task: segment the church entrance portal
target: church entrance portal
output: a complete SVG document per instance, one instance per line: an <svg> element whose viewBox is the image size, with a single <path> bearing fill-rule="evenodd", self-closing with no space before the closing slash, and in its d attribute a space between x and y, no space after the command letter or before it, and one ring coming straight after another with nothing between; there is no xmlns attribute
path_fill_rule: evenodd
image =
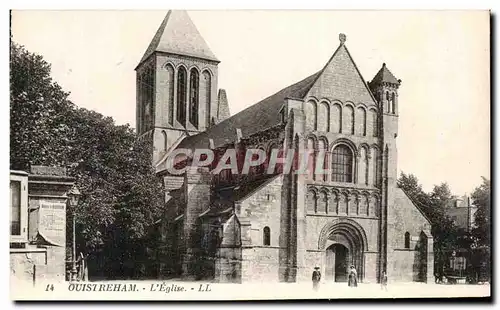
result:
<svg viewBox="0 0 500 310"><path fill-rule="evenodd" d="M344 245L340 244L333 244L327 248L326 253L326 268L325 273L326 280L332 280L335 282L347 282L347 274L349 265L348 262L349 251Z"/></svg>
<svg viewBox="0 0 500 310"><path fill-rule="evenodd" d="M351 265L355 266L358 276L358 281L362 282L364 275L364 253L367 249L367 240L366 235L362 227L355 221L351 219L338 219L326 224L321 231L318 245L318 249L323 251L323 265L322 270L326 281L344 282L347 281L348 270Z"/></svg>

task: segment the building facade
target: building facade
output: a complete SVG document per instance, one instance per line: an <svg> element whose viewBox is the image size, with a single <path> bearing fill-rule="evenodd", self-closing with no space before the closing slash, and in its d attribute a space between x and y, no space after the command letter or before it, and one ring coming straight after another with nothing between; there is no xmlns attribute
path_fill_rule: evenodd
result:
<svg viewBox="0 0 500 310"><path fill-rule="evenodd" d="M160 230L163 244L158 251L161 277L181 277L189 279L212 279L223 282L275 281L286 282L308 281L315 265L320 267L325 281L345 282L349 265L355 265L361 282L377 282L385 270L391 281L428 281L433 275L433 241L428 220L397 185L397 146L399 102L398 91L402 81L394 77L385 64L369 83L364 80L346 46L346 36L340 33L339 46L321 70L230 117L226 93L222 89L217 92L217 60L185 12L169 11L137 68L137 130L141 139L149 139L154 147L152 158L158 174L164 178L166 207ZM215 155L215 162L225 159L224 155L228 149L235 149L239 168L243 156L251 149L260 149L270 157L273 152L282 159L292 150L297 154L308 154L309 173L287 173L283 163L272 169L267 160L244 175L227 169L215 174L212 166L202 167L192 166L192 156L186 156L175 162L188 168L181 175L168 172L169 155L177 149L211 149ZM317 166L325 169L327 173L318 173Z"/></svg>
<svg viewBox="0 0 500 310"><path fill-rule="evenodd" d="M74 184L74 179L68 176L64 168L40 166L32 166L29 172L23 171L10 171L10 272L11 282L14 287L16 282L22 285L26 282L35 283L41 281L51 280L55 282L64 281L67 273L66 266L66 235L67 193Z"/></svg>
<svg viewBox="0 0 500 310"><path fill-rule="evenodd" d="M454 221L454 224L468 232L472 231L475 221L475 215L477 211L478 207L471 203L471 198L466 195L455 198L446 210L447 215Z"/></svg>

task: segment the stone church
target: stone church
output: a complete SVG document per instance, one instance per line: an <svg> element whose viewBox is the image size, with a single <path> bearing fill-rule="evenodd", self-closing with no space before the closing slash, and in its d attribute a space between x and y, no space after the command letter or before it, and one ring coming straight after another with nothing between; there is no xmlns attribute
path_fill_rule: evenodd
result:
<svg viewBox="0 0 500 310"><path fill-rule="evenodd" d="M158 29L137 68L137 131L140 138L149 140L153 146L152 160L166 187L164 216L158 225L160 244L158 251L159 277L209 280L242 283L257 281L295 282L310 281L313 268L318 265L325 281L345 282L349 265L355 265L361 282L377 282L385 270L390 281L429 281L433 275L433 243L429 221L420 210L397 185L397 144L399 103L398 90L401 84L384 63L376 75L368 82L363 78L347 48L345 34L339 34L339 45L321 70L285 88L232 116L225 90L218 88L218 61L185 11L169 11ZM209 167L189 167L190 156L182 160L188 167L182 175L171 174L167 169L167 158L172 151L179 149L212 149L217 160L226 149L233 148L244 154L246 149L260 149L267 152L292 149L309 154L312 165L324 164L327 174L315 174L316 169L309 169L307 174L284 173L280 165L267 174L267 162L250 170L250 174L234 174L228 169L214 175Z"/></svg>

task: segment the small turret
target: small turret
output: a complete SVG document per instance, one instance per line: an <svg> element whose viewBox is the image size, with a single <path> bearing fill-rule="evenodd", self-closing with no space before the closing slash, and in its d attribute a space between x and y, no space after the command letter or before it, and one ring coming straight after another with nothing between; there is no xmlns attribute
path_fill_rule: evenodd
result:
<svg viewBox="0 0 500 310"><path fill-rule="evenodd" d="M382 67L375 76L369 84L371 90L378 102L384 113L398 115L398 95L397 90L401 84L401 80L396 78L390 71L387 67L385 63L383 63Z"/></svg>

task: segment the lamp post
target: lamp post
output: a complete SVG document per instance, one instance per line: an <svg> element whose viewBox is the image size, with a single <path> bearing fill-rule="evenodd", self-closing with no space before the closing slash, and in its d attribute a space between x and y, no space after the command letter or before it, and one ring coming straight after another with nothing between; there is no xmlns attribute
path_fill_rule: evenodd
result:
<svg viewBox="0 0 500 310"><path fill-rule="evenodd" d="M75 212L78 201L81 194L77 186L75 184L68 193L68 198L69 204L72 210L72 267L70 277L70 281L75 281L77 273L76 264L76 223L75 218L76 212Z"/></svg>

